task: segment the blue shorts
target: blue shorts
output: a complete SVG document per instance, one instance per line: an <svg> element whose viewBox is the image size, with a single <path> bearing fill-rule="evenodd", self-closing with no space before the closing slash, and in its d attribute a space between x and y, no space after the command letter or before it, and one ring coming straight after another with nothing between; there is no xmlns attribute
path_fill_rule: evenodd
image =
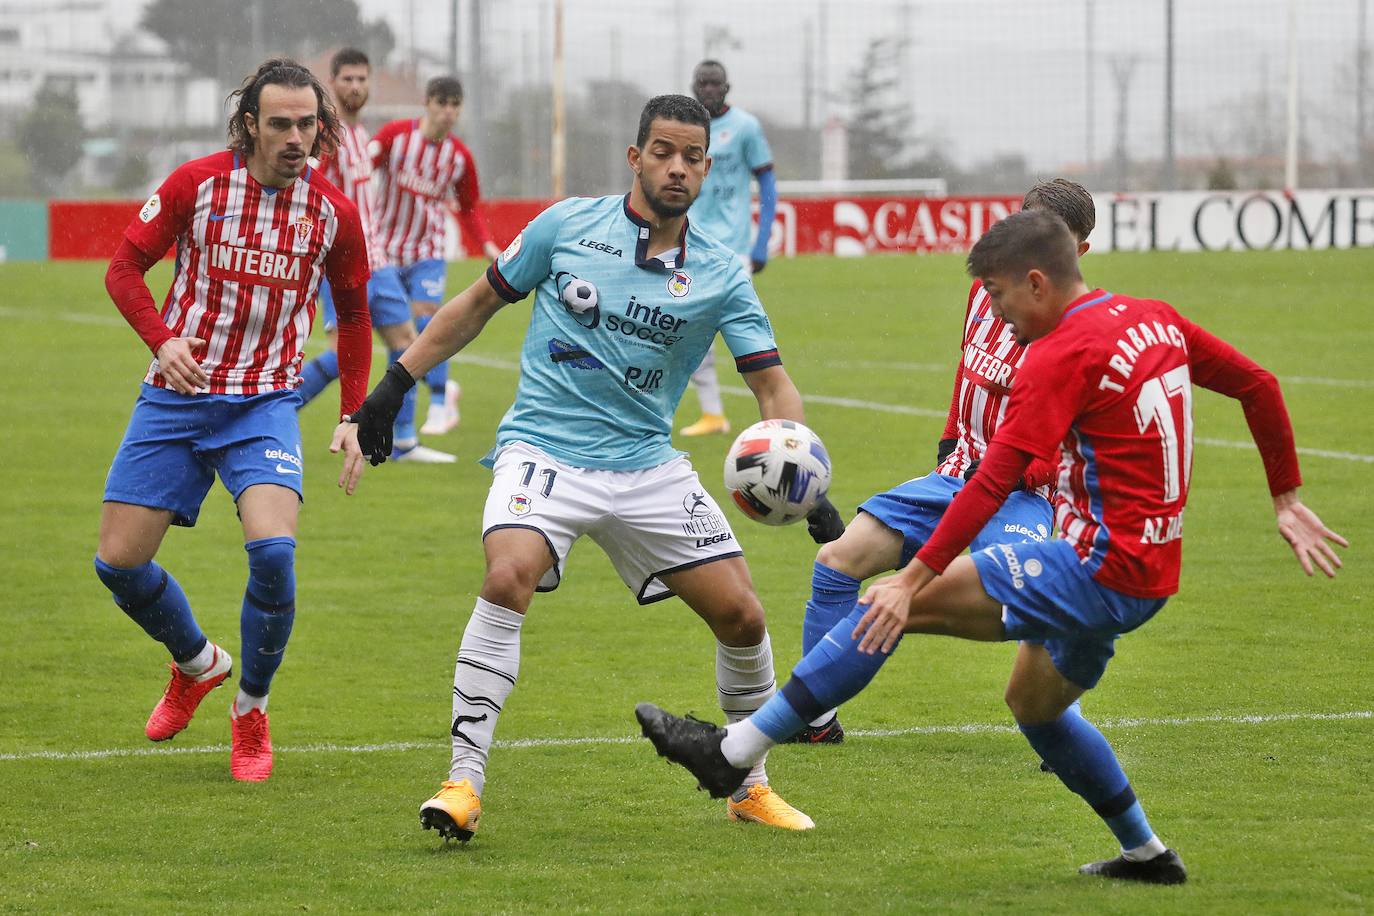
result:
<svg viewBox="0 0 1374 916"><path fill-rule="evenodd" d="M401 282L410 300L437 304L444 300L447 263L441 259L427 259L397 268Z"/></svg>
<svg viewBox="0 0 1374 916"><path fill-rule="evenodd" d="M256 395L185 395L144 383L107 478L104 500L173 511L173 524L192 527L217 473L235 502L247 487L261 483L285 486L302 496L302 463L297 413L301 397L293 390L282 390Z"/></svg>
<svg viewBox="0 0 1374 916"><path fill-rule="evenodd" d="M403 323L411 319L410 303L396 267L388 266L373 273L368 283L367 292L371 324L375 329ZM334 331L337 326L337 317L328 280L321 282L319 289L323 325L326 331Z"/></svg>
<svg viewBox="0 0 1374 916"><path fill-rule="evenodd" d="M1044 645L1059 672L1071 682L1088 690L1097 684L1114 652L1115 638L1142 625L1163 607L1167 599L1128 596L1098 583L1087 572L1071 544L1059 537L1046 542L993 545L972 555L982 584L989 595L1003 605L1002 616L1006 637Z"/></svg>
<svg viewBox="0 0 1374 916"><path fill-rule="evenodd" d="M913 479L866 501L859 508L902 535L904 540L899 568L906 566L918 551L929 539L950 503L965 484L963 479L932 473L924 477ZM1033 493L1015 490L972 542L971 549L976 551L992 544L1026 540L1041 541L1048 539L1053 525L1053 512L1049 501Z"/></svg>

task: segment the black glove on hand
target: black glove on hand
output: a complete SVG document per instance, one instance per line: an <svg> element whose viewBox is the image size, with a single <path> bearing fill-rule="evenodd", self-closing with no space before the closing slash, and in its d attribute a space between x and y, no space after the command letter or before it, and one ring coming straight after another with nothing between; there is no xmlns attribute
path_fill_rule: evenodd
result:
<svg viewBox="0 0 1374 916"><path fill-rule="evenodd" d="M963 474L963 478L966 482L971 480L979 467L981 459L975 459L969 465ZM1023 479L1020 479L1013 488L1013 492L1018 491L1024 491L1026 487Z"/></svg>
<svg viewBox="0 0 1374 916"><path fill-rule="evenodd" d="M954 451L957 445L958 440L954 438L940 439L937 448L937 466L943 463Z"/></svg>
<svg viewBox="0 0 1374 916"><path fill-rule="evenodd" d="M358 424L358 443L363 454L373 466L383 463L390 456L393 446L393 426L405 396L415 385L415 381L400 363L396 362L391 365L381 380L357 411L350 416L349 421Z"/></svg>
<svg viewBox="0 0 1374 916"><path fill-rule="evenodd" d="M816 543L822 544L837 540L845 533L845 525L838 510L827 497L822 497L807 517L808 532Z"/></svg>

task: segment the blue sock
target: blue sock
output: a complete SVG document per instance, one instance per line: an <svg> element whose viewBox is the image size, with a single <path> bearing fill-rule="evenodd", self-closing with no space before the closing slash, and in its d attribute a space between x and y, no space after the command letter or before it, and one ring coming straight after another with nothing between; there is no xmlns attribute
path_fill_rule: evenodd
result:
<svg viewBox="0 0 1374 916"><path fill-rule="evenodd" d="M271 681L281 662L292 628L295 612L294 539L290 537L271 537L248 542L245 546L249 560L249 578L242 606L240 623L242 646L240 689L251 697L262 697L268 694Z"/></svg>
<svg viewBox="0 0 1374 916"><path fill-rule="evenodd" d="M437 398L441 404L449 375L447 360L441 360L425 374L424 380L431 390L432 398ZM423 332L424 328L429 324L433 316L424 315L416 318L415 323L418 332Z"/></svg>
<svg viewBox="0 0 1374 916"><path fill-rule="evenodd" d="M852 631L868 608L855 604L848 616L839 621L793 669L792 676L779 692L750 717L753 724L774 741L781 742L826 711L839 706L859 693L873 678L890 655L879 652L869 655L858 651L859 641L851 638Z"/></svg>
<svg viewBox="0 0 1374 916"><path fill-rule="evenodd" d="M185 593L173 577L152 560L135 568L117 568L105 563L97 557L94 562L97 575L111 592L117 605L152 637L166 646L175 661L182 662L192 659L205 647L207 640L194 618Z"/></svg>
<svg viewBox="0 0 1374 916"><path fill-rule="evenodd" d="M1083 798L1106 823L1126 851L1146 843L1154 834L1111 747L1099 730L1081 715L1078 703L1074 703L1054 723L1019 725L1021 731L1042 759L1051 766L1058 777L1071 791Z"/></svg>
<svg viewBox="0 0 1374 916"><path fill-rule="evenodd" d="M304 366L301 373L302 382L297 390L302 400L302 406L315 398L333 381L339 377L337 352L328 350Z"/></svg>
<svg viewBox="0 0 1374 916"><path fill-rule="evenodd" d="M404 396L401 407L397 414L394 424L393 431L394 440L403 442L416 439L415 414L416 392L415 388L411 387ZM388 367L398 360L404 350L389 350L388 355Z"/></svg>
<svg viewBox="0 0 1374 916"><path fill-rule="evenodd" d="M812 594L806 605L803 626L803 655L807 654L837 622L853 609L858 598L861 582L857 579L824 565L818 561L813 565Z"/></svg>

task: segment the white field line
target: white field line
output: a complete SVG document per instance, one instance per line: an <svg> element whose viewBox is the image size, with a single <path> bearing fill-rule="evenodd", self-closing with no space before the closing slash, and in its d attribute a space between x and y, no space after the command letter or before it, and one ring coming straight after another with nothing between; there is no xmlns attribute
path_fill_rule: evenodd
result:
<svg viewBox="0 0 1374 916"><path fill-rule="evenodd" d="M1374 719L1372 709L1329 713L1307 712L1237 715L1211 715L1176 717L1133 717L1101 720L1095 723L1104 730L1125 730L1155 727L1170 728L1209 725L1249 726L1288 722L1324 722ZM217 744L208 746L120 748L80 751L36 751L0 753L0 761L81 761L116 758L165 756L229 752L229 745ZM446 748L450 742L424 741L349 745L332 743L276 746L276 750L287 754L350 754L391 753ZM850 736L876 739L920 735L960 735L998 733L1014 734L1018 729L1006 723L968 723L952 725L916 726L900 729L849 730ZM547 748L625 745L645 740L637 736L603 736L593 737L519 739L494 742L495 748Z"/></svg>
<svg viewBox="0 0 1374 916"><path fill-rule="evenodd" d="M812 403L878 412L941 419L947 417L947 411L913 406L815 394L806 394L804 400ZM0 317L11 317L50 320L54 317L68 322L123 327L125 323L120 316L77 313L67 313L54 316L34 311L0 307ZM478 354L461 354L454 358L458 363L505 371L519 371L519 362ZM1299 455L1374 464L1374 455L1305 447L1297 447ZM1306 383L1355 388L1374 387L1374 383L1367 380L1349 380L1294 376L1280 379L1290 383ZM1252 450L1252 442L1195 437L1195 442L1209 446ZM926 370L935 368L934 364L912 363L835 363L836 366L852 365ZM754 397L748 389L735 386L722 386L722 392L735 396ZM377 344L373 353L385 353L385 348Z"/></svg>

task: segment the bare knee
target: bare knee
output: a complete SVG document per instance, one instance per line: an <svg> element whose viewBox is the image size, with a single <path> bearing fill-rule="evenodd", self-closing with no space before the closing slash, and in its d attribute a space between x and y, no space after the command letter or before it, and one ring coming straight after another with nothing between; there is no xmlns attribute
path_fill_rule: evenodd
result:
<svg viewBox="0 0 1374 916"><path fill-rule="evenodd" d="M535 569L514 560L495 558L489 562L481 590L482 598L494 604L522 613L526 611L543 573L542 569Z"/></svg>
<svg viewBox="0 0 1374 916"><path fill-rule="evenodd" d="M765 614L761 603L754 592L750 591L723 600L713 609L708 622L717 640L726 645L738 647L759 645L766 634Z"/></svg>
<svg viewBox="0 0 1374 916"><path fill-rule="evenodd" d="M413 323L406 321L381 328L380 332L384 342L389 350L403 350L409 347L416 339L416 334Z"/></svg>
<svg viewBox="0 0 1374 916"><path fill-rule="evenodd" d="M1017 723L1021 725L1031 725L1046 724L1057 720L1072 701L1065 702L1064 698L1032 689L1012 682L1008 685L1004 697L1005 702Z"/></svg>

